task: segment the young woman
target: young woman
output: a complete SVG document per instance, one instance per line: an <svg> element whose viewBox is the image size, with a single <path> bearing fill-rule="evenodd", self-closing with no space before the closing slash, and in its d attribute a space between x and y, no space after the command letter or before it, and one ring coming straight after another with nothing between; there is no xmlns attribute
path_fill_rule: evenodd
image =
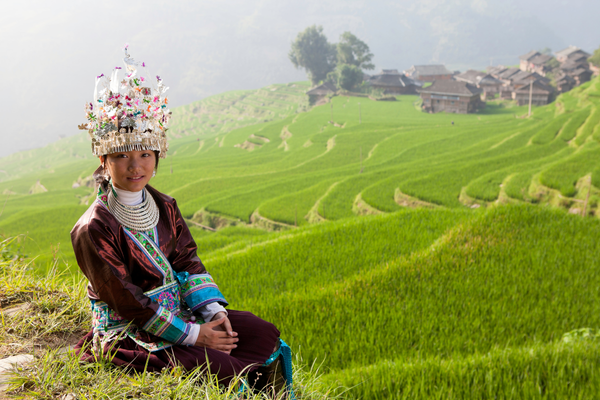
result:
<svg viewBox="0 0 600 400"><path fill-rule="evenodd" d="M159 158L164 158L168 147L165 133L170 115L161 78L157 77L153 88L149 87L149 77L138 75L141 64L132 60L125 49L125 78L119 82L117 67L103 89L99 88L103 75L97 78L94 102L86 105L88 123L79 127L88 130L92 138L92 150L100 159L101 164L95 174L99 186L97 199L80 219L71 232L72 242L79 267L89 280L88 293L92 306L93 329L76 345L83 359L92 361L101 355L110 355L111 363L140 370L156 371L178 365L190 370L203 366L226 385L235 374L248 373L248 384L261 391L265 386L280 388L285 384L291 392L291 362L289 348L281 341L276 327L248 312L226 310L227 301L197 255L197 247L173 198L159 192L148 184L156 172Z"/></svg>

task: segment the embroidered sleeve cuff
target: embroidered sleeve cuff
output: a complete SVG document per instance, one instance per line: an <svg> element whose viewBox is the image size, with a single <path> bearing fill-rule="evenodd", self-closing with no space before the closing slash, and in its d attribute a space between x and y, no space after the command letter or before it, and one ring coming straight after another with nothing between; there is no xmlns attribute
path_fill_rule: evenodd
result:
<svg viewBox="0 0 600 400"><path fill-rule="evenodd" d="M145 331L160 337L174 344L182 344L184 340L190 335L191 324L185 322L167 309L161 306L160 305L155 315L141 328Z"/></svg>
<svg viewBox="0 0 600 400"><path fill-rule="evenodd" d="M217 302L224 306L229 305L215 283L212 277L208 274L198 274L186 276L184 280L178 274L180 281L182 295L185 301L192 311L195 311L208 304Z"/></svg>

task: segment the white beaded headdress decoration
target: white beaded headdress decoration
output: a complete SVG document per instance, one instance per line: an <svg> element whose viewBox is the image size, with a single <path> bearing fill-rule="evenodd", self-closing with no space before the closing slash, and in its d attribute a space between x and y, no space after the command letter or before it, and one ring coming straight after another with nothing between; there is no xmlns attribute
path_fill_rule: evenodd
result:
<svg viewBox="0 0 600 400"><path fill-rule="evenodd" d="M168 108L168 99L164 94L169 88L164 86L160 77L156 75L156 81L152 83L148 77L145 63L136 62L128 53L126 44L124 61L126 77L119 82L118 74L122 67L115 67L110 78L106 77L102 74L96 78L93 102L85 105L87 124L78 125L80 129L87 130L92 138L92 151L94 155L99 156L122 151L143 150L155 150L160 152L160 157L165 159L168 148L166 132L168 128L168 123L172 113ZM138 67L144 68L145 76L138 75Z"/></svg>

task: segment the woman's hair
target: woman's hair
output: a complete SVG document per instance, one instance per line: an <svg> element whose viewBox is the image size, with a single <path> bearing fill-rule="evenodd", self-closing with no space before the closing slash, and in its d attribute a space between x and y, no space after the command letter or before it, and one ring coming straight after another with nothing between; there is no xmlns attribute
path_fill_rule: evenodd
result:
<svg viewBox="0 0 600 400"><path fill-rule="evenodd" d="M107 173L107 169L103 166L107 155L103 155L101 158L101 163L99 167L95 170L93 174L93 178L97 184L102 184L109 181L109 177ZM159 156L160 152L156 150L153 150L155 157L155 170L159 169L158 168L159 162Z"/></svg>

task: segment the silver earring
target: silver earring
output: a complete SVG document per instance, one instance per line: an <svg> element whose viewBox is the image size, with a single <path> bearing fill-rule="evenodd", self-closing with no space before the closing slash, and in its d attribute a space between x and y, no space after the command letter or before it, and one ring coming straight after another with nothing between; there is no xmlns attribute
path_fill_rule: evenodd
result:
<svg viewBox="0 0 600 400"><path fill-rule="evenodd" d="M154 170L152 176L153 177L157 176L156 175L156 170Z"/></svg>

